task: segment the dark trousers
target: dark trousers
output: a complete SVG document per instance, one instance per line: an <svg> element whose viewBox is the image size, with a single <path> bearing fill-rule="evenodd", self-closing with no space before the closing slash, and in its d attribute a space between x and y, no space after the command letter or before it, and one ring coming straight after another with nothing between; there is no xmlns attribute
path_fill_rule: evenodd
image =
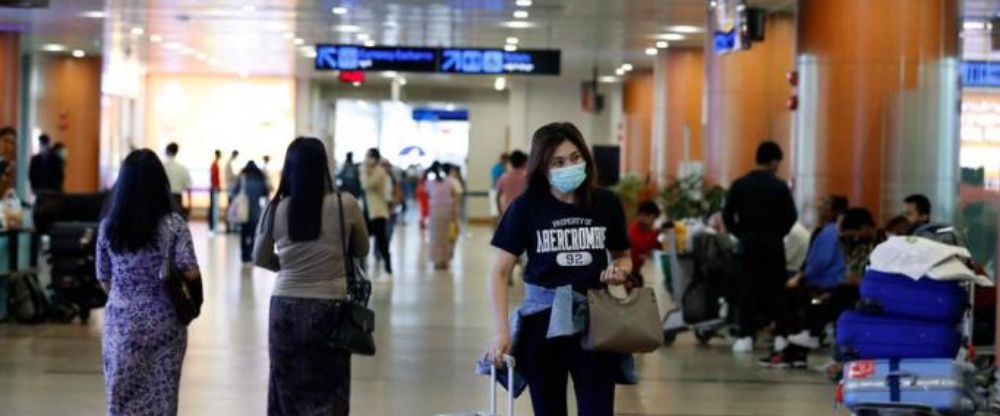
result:
<svg viewBox="0 0 1000 416"><path fill-rule="evenodd" d="M208 223L209 231L215 231L216 229L219 204L218 201L219 193L219 189L210 189L210 205L208 213Z"/></svg>
<svg viewBox="0 0 1000 416"><path fill-rule="evenodd" d="M390 274L392 273L392 267L389 249L389 238L387 225L389 221L385 218L373 218L369 223L369 232L374 237L379 258L383 261L384 265L385 271Z"/></svg>
<svg viewBox="0 0 1000 416"><path fill-rule="evenodd" d="M775 323L775 335L788 335L791 331L791 327L794 317L788 313L787 292L787 274L785 268L785 257L783 243L779 240L768 242L749 242L742 244L740 253L741 271L739 279L739 288L737 317L740 337L754 337L763 324Z"/></svg>
<svg viewBox="0 0 1000 416"><path fill-rule="evenodd" d="M579 336L548 339L546 334L549 323L549 312L543 312L525 318L519 335L518 360L517 366L527 381L535 416L568 416L567 389L569 376L573 379L579 416L612 416L614 412L615 383L613 379L614 367L617 363L613 355L581 350Z"/></svg>
<svg viewBox="0 0 1000 416"><path fill-rule="evenodd" d="M256 228L255 226L257 221L241 224L240 229L241 239L240 237L241 246L240 244L242 261L246 263L252 261L252 254L255 237Z"/></svg>
<svg viewBox="0 0 1000 416"><path fill-rule="evenodd" d="M805 318L805 328L809 331L812 336L817 337L821 336L824 332L827 325L836 321L843 312L854 309L860 299L859 287L856 285L849 285L843 284L830 289L824 301L817 305L811 306L807 311Z"/></svg>
<svg viewBox="0 0 1000 416"><path fill-rule="evenodd" d="M184 207L183 202L183 194L177 193L171 194L179 214L186 220L188 219L188 210Z"/></svg>

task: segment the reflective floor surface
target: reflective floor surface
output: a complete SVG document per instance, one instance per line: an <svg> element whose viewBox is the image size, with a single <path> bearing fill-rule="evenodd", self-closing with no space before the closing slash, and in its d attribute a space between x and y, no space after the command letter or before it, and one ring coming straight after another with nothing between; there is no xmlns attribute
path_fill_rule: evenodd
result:
<svg viewBox="0 0 1000 416"><path fill-rule="evenodd" d="M416 226L399 226L392 247L397 273L392 279L376 278L374 304L378 316L377 339L379 351L374 358L356 357L353 362L352 414L357 416L432 415L468 412L484 408L488 399L486 380L472 373L473 363L492 335L486 288L487 272L492 255L488 245L489 227L472 227L462 236L451 272L434 272L423 235ZM183 372L180 405L180 415L262 415L266 413L268 304L274 274L240 265L236 236L210 235L203 224L193 224L196 246L206 283L206 306L202 317L190 326L189 345ZM638 386L618 388L616 410L619 415L703 416L714 415L834 415L833 386L817 371L781 371L758 368L754 356L733 356L725 340L718 340L708 347L698 347L690 334L683 334L674 346L637 358L642 381ZM99 338L102 321L100 312L89 324L26 326L0 323L0 416L100 415L105 409ZM516 402L518 415L532 414L527 395ZM670 304L665 294L660 293L664 309ZM522 293L515 287L514 298ZM819 356L813 364L823 363Z"/></svg>

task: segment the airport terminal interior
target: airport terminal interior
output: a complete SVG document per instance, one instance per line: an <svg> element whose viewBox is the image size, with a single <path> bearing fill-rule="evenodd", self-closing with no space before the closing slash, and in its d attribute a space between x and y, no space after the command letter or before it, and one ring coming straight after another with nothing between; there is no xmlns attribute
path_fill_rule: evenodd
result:
<svg viewBox="0 0 1000 416"><path fill-rule="evenodd" d="M516 342L514 366L530 385L509 407L506 390L496 389L497 415L755 416L1000 414L994 367L997 296L991 286L1000 268L1000 63L1000 0L0 0L0 416L122 415L348 415L419 416L489 414L493 382L478 372L499 334L497 309L520 314L546 293L550 335L561 299L573 304L565 319L588 318L580 343L561 343L575 357L565 397L569 413L541 410L535 344ZM286 297L310 287L339 287L347 241L329 217L310 230L294 215L296 180L336 188L355 197L324 205L370 236L368 256L358 262L359 276L372 283L369 303L336 303L373 312L375 354L349 354L330 336L287 329L305 323L312 296ZM174 225L189 247L128 264L123 243L101 221L134 231L156 209L154 195L187 221ZM204 300L183 341L165 341L156 331L179 330L185 293L150 279L184 282L196 262ZM614 387L612 413L595 404L607 373L587 372L609 356L633 365L638 381ZM907 281L892 293L939 285L933 301L910 297L902 313L873 289L886 276ZM861 334L891 351L889 337L919 337L908 351L873 352L856 340L850 317L893 322ZM272 242L283 263L306 244L317 265L310 276L260 266ZM321 143L332 183L303 173L309 144ZM942 299L945 290L957 289L956 311L927 330L917 318L940 315L944 307L916 308ZM590 347L602 319L612 323L630 346ZM598 274L624 302L576 283L556 288L545 281L598 282ZM144 279L153 301L125 296ZM343 380L318 375L350 359ZM367 321L344 313L336 325L365 328ZM278 216L290 231L258 232ZM168 314L151 319L140 306L159 307ZM960 376L923 374L933 364ZM553 346L542 361L566 358ZM179 368L179 392L167 374ZM545 134L555 134L557 147L545 147ZM567 172L583 160L577 182ZM539 335L537 346L563 342ZM155 152L155 169L139 163ZM575 221L600 227L563 229ZM943 352L913 352L941 343ZM781 269L768 259L782 250ZM315 243L291 238L312 232Z"/></svg>

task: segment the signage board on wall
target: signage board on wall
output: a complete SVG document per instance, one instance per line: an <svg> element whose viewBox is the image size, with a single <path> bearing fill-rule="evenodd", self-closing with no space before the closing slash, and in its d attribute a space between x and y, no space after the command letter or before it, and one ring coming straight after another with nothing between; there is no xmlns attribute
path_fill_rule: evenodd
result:
<svg viewBox="0 0 1000 416"><path fill-rule="evenodd" d="M333 70L368 71L429 72L480 75L518 74L531 75L559 75L561 68L561 52L557 50L522 50L510 52L498 49L440 48L384 47L366 47L354 45L321 45L316 46L317 57L315 63L315 69L320 71Z"/></svg>
<svg viewBox="0 0 1000 416"><path fill-rule="evenodd" d="M966 87L1000 87L1000 62L995 63L986 61L963 61L961 65L961 70L962 84Z"/></svg>

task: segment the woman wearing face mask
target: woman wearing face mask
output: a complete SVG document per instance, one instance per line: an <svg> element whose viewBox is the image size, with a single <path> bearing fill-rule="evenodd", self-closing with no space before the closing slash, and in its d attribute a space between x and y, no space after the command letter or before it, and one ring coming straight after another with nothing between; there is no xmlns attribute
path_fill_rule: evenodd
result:
<svg viewBox="0 0 1000 416"><path fill-rule="evenodd" d="M613 414L615 384L636 381L630 376L631 356L583 351L580 342L583 323L574 320L573 311L585 305L587 290L623 284L631 270L626 222L621 202L613 193L595 187L596 165L581 134L571 123L553 123L542 127L534 133L527 172L529 183L527 191L510 205L493 238L492 245L497 248L490 284L494 319L498 332L486 355L493 363L499 364L506 353L514 355L519 373L528 382L535 416L563 416L567 414L567 380L572 375L580 416L609 416ZM508 281L518 256L527 251L528 262L524 274L526 293L524 302L508 323Z"/></svg>

